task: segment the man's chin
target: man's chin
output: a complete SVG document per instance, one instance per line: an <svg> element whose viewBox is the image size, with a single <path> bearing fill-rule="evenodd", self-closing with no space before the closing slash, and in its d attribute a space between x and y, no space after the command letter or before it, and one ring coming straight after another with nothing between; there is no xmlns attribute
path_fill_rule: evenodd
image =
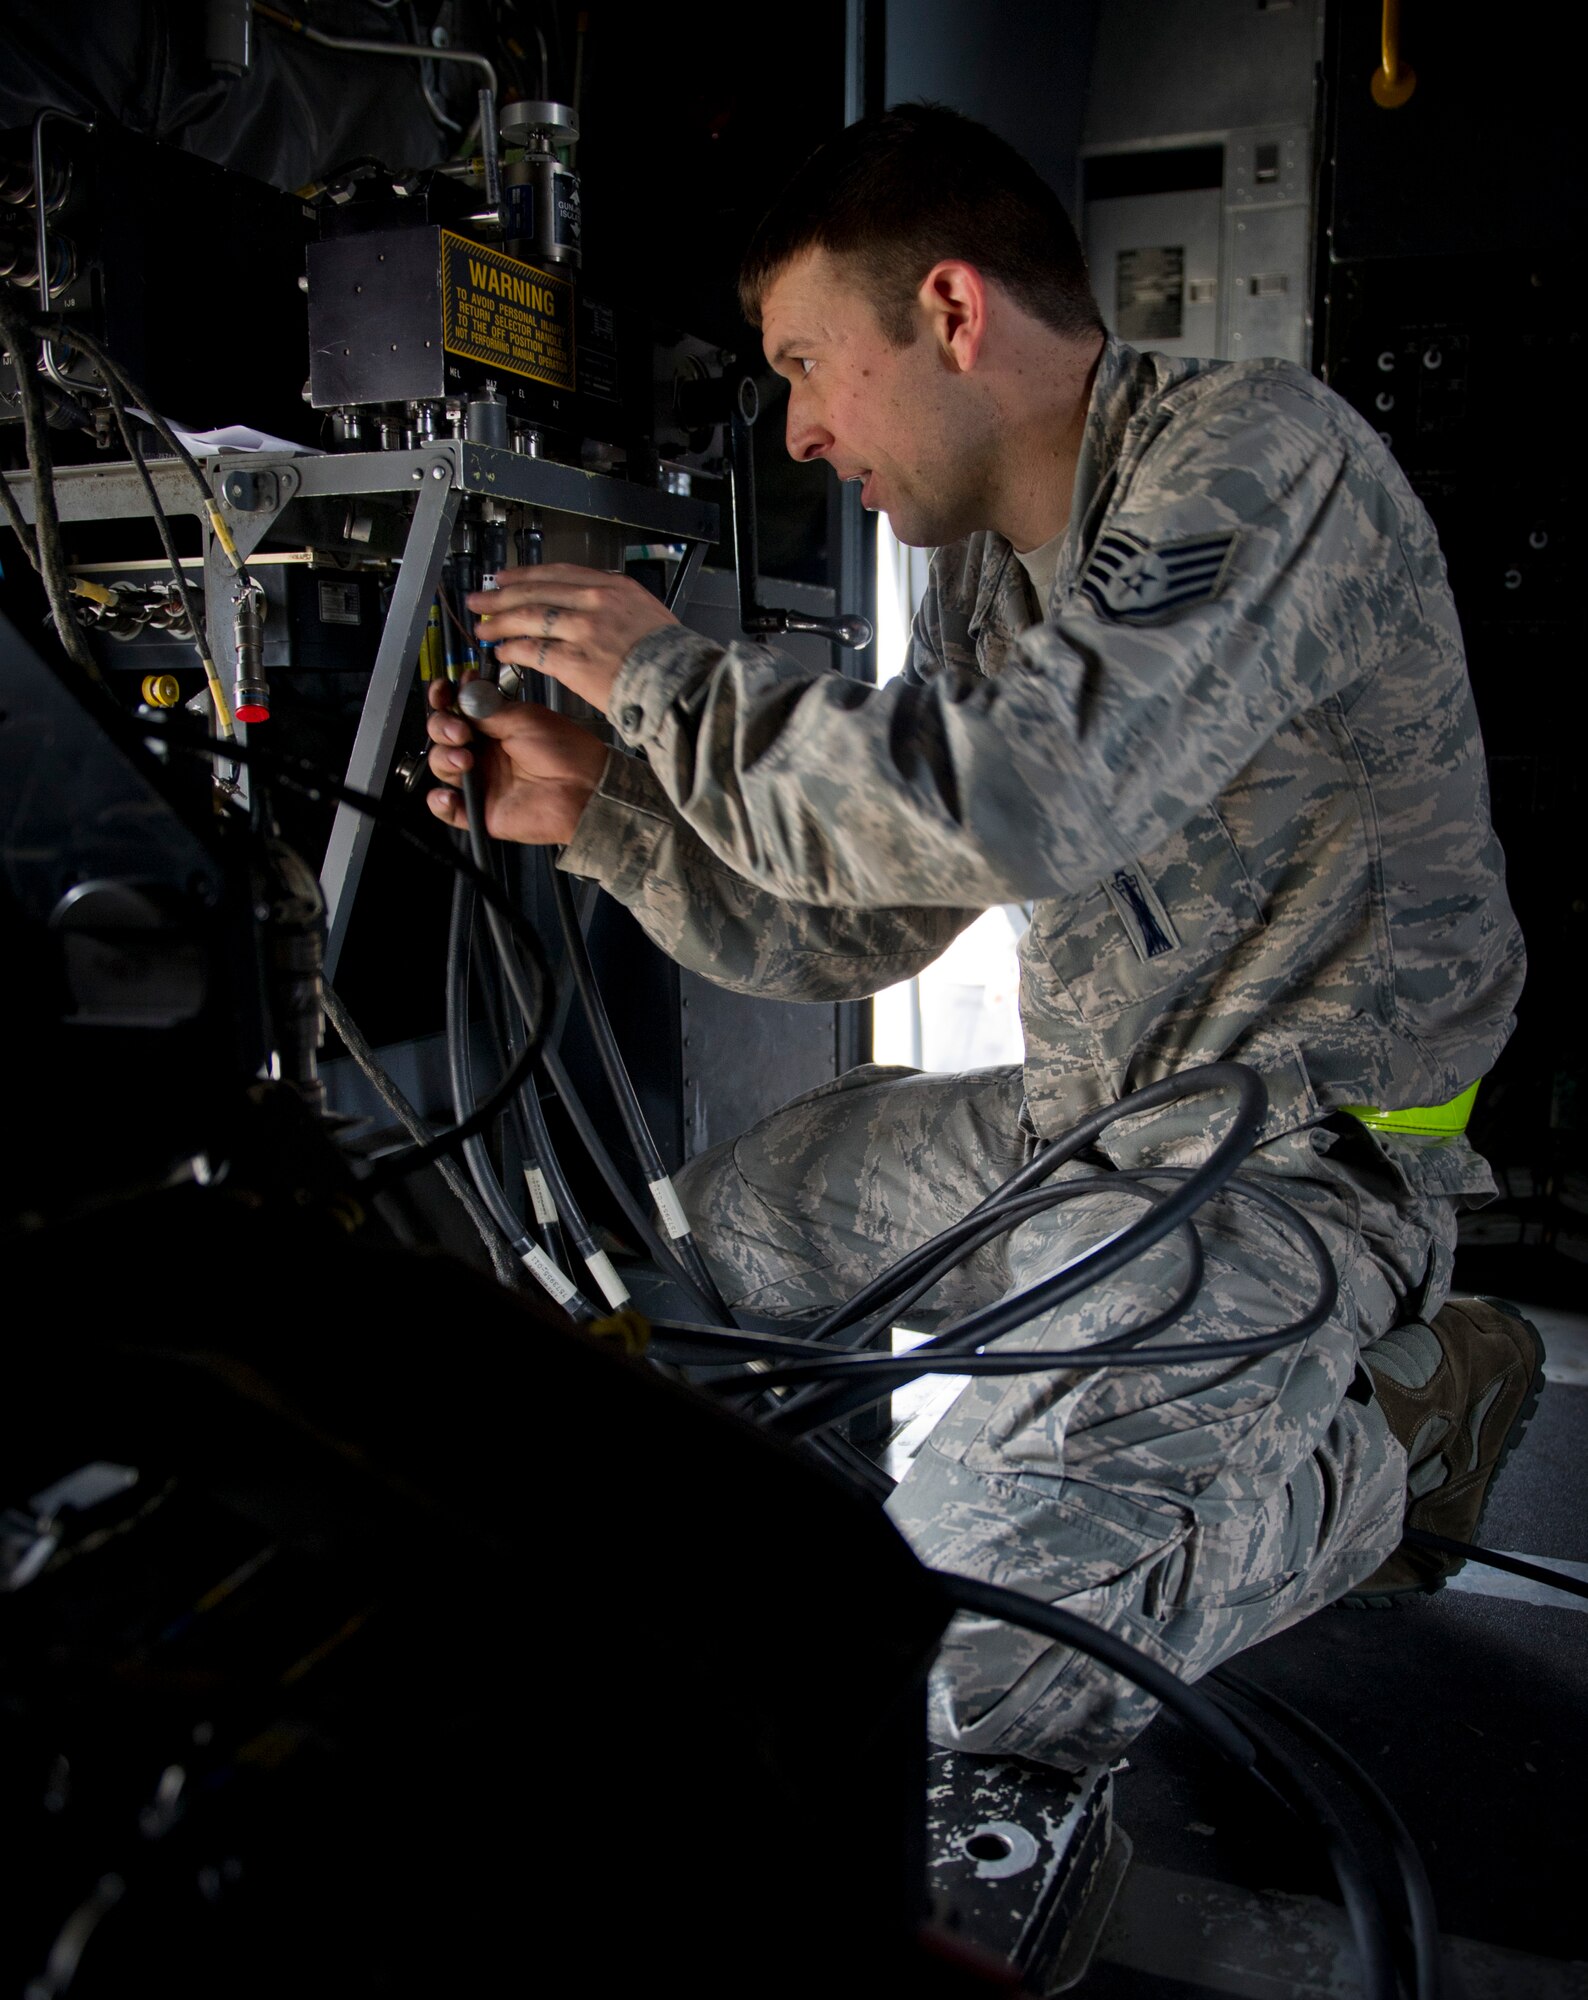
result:
<svg viewBox="0 0 1588 2000"><path fill-rule="evenodd" d="M942 546L951 538L937 531L935 525L909 513L883 508L875 510L885 514L894 538L898 543L906 547L931 549Z"/></svg>

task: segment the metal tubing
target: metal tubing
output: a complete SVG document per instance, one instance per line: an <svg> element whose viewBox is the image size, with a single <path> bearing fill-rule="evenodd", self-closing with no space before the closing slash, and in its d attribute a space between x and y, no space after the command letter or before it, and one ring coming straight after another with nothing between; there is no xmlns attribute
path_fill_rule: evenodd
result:
<svg viewBox="0 0 1588 2000"><path fill-rule="evenodd" d="M420 645L461 497L446 481L426 479L420 490L391 605L385 624L346 775L347 784L378 795L390 766ZM320 879L327 907L326 976L334 980L372 830L372 822L343 803L338 807Z"/></svg>
<svg viewBox="0 0 1588 2000"><path fill-rule="evenodd" d="M51 309L52 295L49 266L48 211L45 188L43 158L43 131L46 121L54 117L91 133L93 124L52 107L40 111L34 121L32 137L32 162L36 211L36 248L40 317L47 318ZM47 339L40 346L45 371L50 381L69 395L83 388L83 384L74 382L62 371L55 358L53 344Z"/></svg>
<svg viewBox="0 0 1588 2000"><path fill-rule="evenodd" d="M708 550L705 542L697 542L689 545L667 591L665 608L677 617L682 617Z"/></svg>

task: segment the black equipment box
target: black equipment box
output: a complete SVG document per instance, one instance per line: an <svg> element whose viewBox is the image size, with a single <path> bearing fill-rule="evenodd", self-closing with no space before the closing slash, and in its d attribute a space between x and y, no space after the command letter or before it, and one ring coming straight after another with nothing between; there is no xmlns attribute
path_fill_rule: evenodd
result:
<svg viewBox="0 0 1588 2000"><path fill-rule="evenodd" d="M492 380L516 420L604 441L624 441L648 419L648 367L624 368L616 311L578 291L568 277L539 269L449 227L428 224L327 239L309 246L310 400L316 409L464 397Z"/></svg>

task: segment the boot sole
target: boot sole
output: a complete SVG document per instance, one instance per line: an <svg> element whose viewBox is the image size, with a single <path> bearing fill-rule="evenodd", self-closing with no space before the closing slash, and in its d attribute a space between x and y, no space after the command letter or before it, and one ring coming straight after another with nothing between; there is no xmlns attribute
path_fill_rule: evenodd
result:
<svg viewBox="0 0 1588 2000"><path fill-rule="evenodd" d="M1484 1517L1496 1482L1514 1450L1518 1447L1537 1409L1545 1384L1546 1347L1537 1326L1511 1302L1485 1295L1474 1295L1481 1301L1526 1326L1537 1347L1537 1362L1521 1405L1500 1446L1481 1501L1473 1535L1474 1545L1478 1544ZM1465 1559L1458 1559L1452 1568L1427 1583L1367 1594L1355 1590L1334 1601L1350 1610L1388 1611L1413 1600L1436 1594L1467 1565Z"/></svg>

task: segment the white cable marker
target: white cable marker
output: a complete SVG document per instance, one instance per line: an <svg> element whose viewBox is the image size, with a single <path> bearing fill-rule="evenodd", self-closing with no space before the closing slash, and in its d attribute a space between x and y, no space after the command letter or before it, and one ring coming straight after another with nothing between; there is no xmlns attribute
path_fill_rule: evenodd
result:
<svg viewBox="0 0 1588 2000"><path fill-rule="evenodd" d="M538 1167L525 1167L524 1175L531 1202L532 1210L536 1224L542 1226L558 1221L558 1213L547 1182L543 1173Z"/></svg>
<svg viewBox="0 0 1588 2000"><path fill-rule="evenodd" d="M629 1303L631 1295L613 1266L606 1252L598 1250L585 1259L590 1274L613 1310L620 1310Z"/></svg>
<svg viewBox="0 0 1588 2000"><path fill-rule="evenodd" d="M550 1296L562 1307L567 1308L578 1298L578 1288L545 1254L538 1246L532 1246L520 1256L522 1262Z"/></svg>
<svg viewBox="0 0 1588 2000"><path fill-rule="evenodd" d="M678 1240L691 1234L691 1226L669 1176L664 1175L648 1184L657 1212L671 1238Z"/></svg>

